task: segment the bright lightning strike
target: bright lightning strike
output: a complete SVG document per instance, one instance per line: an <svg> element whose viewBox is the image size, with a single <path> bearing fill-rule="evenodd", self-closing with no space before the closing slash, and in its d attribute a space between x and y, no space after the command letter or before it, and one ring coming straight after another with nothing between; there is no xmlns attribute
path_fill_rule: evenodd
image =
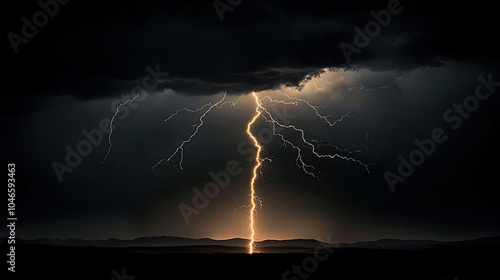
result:
<svg viewBox="0 0 500 280"><path fill-rule="evenodd" d="M255 245L257 210L261 208L263 204L261 199L256 193L256 183L260 174L263 182L267 184L264 179L264 175L262 169L264 161L273 162L272 157L262 157L263 152L268 154L257 138L252 132L252 128L259 118L263 119L267 123L271 125L273 135L282 140L282 147L290 146L297 152L296 165L300 168L307 174L318 179L314 166L306 163L303 153L305 147L315 158L327 158L331 159L338 158L357 163L365 168L369 174L371 173L368 167L371 164L366 164L357 159L348 156L344 156L337 153L319 153L316 148L327 146L348 154L359 153L365 154L360 150L353 150L343 149L331 143L322 140L308 139L304 130L293 124L283 123L277 120L270 111L265 107L279 105L289 105L298 106L301 102L314 111L315 115L331 127L341 122L347 117L351 117L361 122L360 120L355 117L350 115L350 110L339 118L333 121L330 120L331 115L322 115L318 110L325 107L313 105L306 100L291 96L279 90L277 92L289 100L282 100L274 99L267 95L260 99L254 91L252 94L255 104L255 111L253 116L247 124L246 132L250 139L256 150L255 158L252 164L252 176L250 180L250 199L249 204L238 207L233 210L233 216L235 211L242 208L249 209L249 224L250 236L248 246L248 253L252 255L255 250ZM222 97L217 103L208 103L196 109L183 108L176 111L163 121L167 122L182 112L196 113L203 112L197 122L193 127L191 132L187 138L179 145L169 157L159 160L152 168L152 170L165 161L171 161L175 156L179 156L178 166L183 171L184 152L189 151L186 147L196 136L198 132L205 123L206 116L214 109L219 109L229 103L233 108L243 96L234 101L226 101L227 93L226 91ZM301 143L297 143L291 140L281 133L282 130L301 135L300 136Z"/></svg>
<svg viewBox="0 0 500 280"><path fill-rule="evenodd" d="M258 172L260 172L260 168L262 164L262 161L260 157L260 154L262 150L262 147L259 143L258 139L252 134L251 130L252 126L261 115L262 109L259 99L253 91L253 94L256 104L256 109L255 113L253 117L247 125L246 131L253 143L257 150L255 160L255 164L253 168L251 181L250 182L250 223L249 227L251 232L249 245L248 246L248 250L249 254L253 253L255 245L254 246L255 238L255 224L257 200L261 205L262 201L256 196L255 187L255 183L258 176Z"/></svg>
<svg viewBox="0 0 500 280"><path fill-rule="evenodd" d="M283 142L283 147L289 145L297 151L296 163L305 173L318 179L314 172L314 166L305 163L303 156L303 151L300 146L287 139L283 134L277 132L277 127L284 129L292 130L300 133L303 144L309 147L313 155L319 158L328 158L333 159L338 157L344 160L355 162L365 167L368 173L370 173L368 168L369 164L364 164L359 160L349 157L336 154L321 154L316 151L316 147L327 146L333 147L340 151L348 153L364 153L359 150L351 151L346 149L342 149L335 145L322 140L306 139L304 130L291 124L283 124L276 120L266 107L261 103L265 100L269 101L270 106L274 106L277 104L292 105L296 105L300 102L304 103L314 111L317 117L325 121L329 126L333 126L342 121L344 118L349 116L350 111L333 122L328 119L329 115L321 115L318 110L321 106L315 106L303 99L292 97L283 92L277 91L293 101L289 101L277 100L267 96L260 99L254 92L252 94L255 100L256 107L254 115L247 125L246 132L252 141L256 149L255 160L253 164L252 176L250 182L250 203L247 205L243 205L233 210L233 215L236 210L243 208L249 208L249 219L250 221L249 228L251 232L248 247L249 254L253 253L255 249L255 238L256 228L255 224L257 215L257 205L262 206L262 201L256 194L256 181L259 173L264 178L262 170L263 161L273 162L269 157L262 158L261 153L265 151L251 131L252 127L259 117L272 125L272 131L274 135L279 137Z"/></svg>

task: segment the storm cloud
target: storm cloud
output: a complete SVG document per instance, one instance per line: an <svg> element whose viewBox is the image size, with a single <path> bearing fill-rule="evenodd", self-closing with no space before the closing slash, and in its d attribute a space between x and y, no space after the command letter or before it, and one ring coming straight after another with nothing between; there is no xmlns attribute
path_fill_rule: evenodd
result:
<svg viewBox="0 0 500 280"><path fill-rule="evenodd" d="M427 1L313 1L301 2L279 1L244 1L232 11L226 11L222 22L210 1L121 1L116 3L91 1L69 3L60 7L60 13L26 45L21 44L19 54L9 53L6 68L10 69L8 80L20 87L14 92L7 92L9 96L70 94L81 99L90 99L115 96L139 83L145 74L145 67L159 65L162 71L170 73L169 77L161 82L163 87L185 94L214 94L229 88L230 93L244 93L276 88L283 85L299 87L307 79L321 73L323 69L339 67L360 68L381 71L388 70L407 71L423 67L439 67L448 61L460 61L485 57L498 61L497 47L488 40L495 34L494 13L493 9L484 9L481 3L452 5ZM31 16L30 11L20 6L13 8L6 27L9 31L21 34L20 15ZM367 33L366 28L377 31L368 23L377 21L379 29L376 36L361 40L355 28ZM349 55L350 64L340 46L342 42L360 50ZM380 11L387 11L389 7L397 7L398 13L388 16ZM361 46L355 42L367 39L368 43ZM467 16L482 15L471 21Z"/></svg>

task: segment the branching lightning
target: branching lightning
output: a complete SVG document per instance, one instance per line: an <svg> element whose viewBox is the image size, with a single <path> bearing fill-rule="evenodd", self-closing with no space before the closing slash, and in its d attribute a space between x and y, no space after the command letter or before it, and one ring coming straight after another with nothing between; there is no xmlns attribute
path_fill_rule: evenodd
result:
<svg viewBox="0 0 500 280"><path fill-rule="evenodd" d="M342 116L338 119L333 122L333 123L327 118L331 116L332 115L323 115L319 113L319 109L325 107L321 106L315 106L309 103L307 100L289 96L289 95L284 92L277 90L277 92L296 102L300 102L304 103L309 107L314 110L315 113L318 118L322 119L331 127L344 120L344 118L349 116L351 111L350 109L346 114Z"/></svg>
<svg viewBox="0 0 500 280"><path fill-rule="evenodd" d="M233 215L234 217L235 213L237 210L245 208L245 209L249 209L251 208L251 204L246 204L248 205L242 205L233 209ZM256 199L259 205L259 208L260 210L263 206L263 202L261 198L259 196L255 195L255 199ZM249 226L246 228L242 230L247 230L251 227ZM258 213L258 212L256 210L255 215L256 218Z"/></svg>
<svg viewBox="0 0 500 280"><path fill-rule="evenodd" d="M324 116L319 113L320 106L313 106L308 101L290 96L283 92L277 91L294 101L289 101L277 100L267 96L260 99L254 92L252 94L255 100L256 106L255 113L247 125L246 131L257 151L256 152L250 183L250 203L247 205L243 205L233 210L233 215L236 210L243 208L250 208L249 217L250 240L248 246L248 250L249 254L253 254L255 247L255 238L256 228L255 224L257 215L257 203L262 207L262 201L256 194L256 181L259 173L263 178L262 166L264 161L273 162L269 157L261 158L261 154L263 149L256 136L252 135L251 128L260 116L266 122L271 124L273 135L278 136L283 142L282 146L290 145L297 151L296 164L307 174L317 178L314 172L314 166L305 163L303 157L303 152L301 148L288 139L282 134L277 132L277 127L300 132L302 143L310 147L312 154L318 158L328 158L333 159L338 157L344 160L356 162L364 167L370 173L368 168L369 164L364 164L359 160L337 154L322 154L316 151L316 147L313 143L319 146L325 145L336 148L337 150L351 154L354 153L364 153L360 150L351 151L347 149L342 149L335 145L322 140L310 139L306 139L304 130L291 124L283 124L276 120L270 112L264 106L262 102L267 99L272 106L277 104L296 105L300 102L304 103L314 111L317 117L325 121L331 127L344 120L344 118L349 116L350 110L340 118L332 122L327 118L331 115Z"/></svg>
<svg viewBox="0 0 500 280"><path fill-rule="evenodd" d="M166 161L171 161L179 153L180 157L178 165L181 170L183 170L184 152L187 151L186 145L192 141L192 140L197 134L199 130L204 124L204 119L214 108L221 109L224 105L229 104L233 107L238 103L241 98L241 96L235 101L226 101L227 91L226 91L220 101L216 102L215 104L209 103L205 104L201 107L196 109L191 109L185 108L178 110L163 121L167 122L177 115L182 112L187 112L196 113L205 110L199 118L199 122L193 126L193 130L186 140L183 140L181 143L169 157L161 159L150 169L153 170L163 162ZM208 107L208 109L204 109Z"/></svg>
<svg viewBox="0 0 500 280"><path fill-rule="evenodd" d="M320 153L316 148L329 147L345 154L364 153L360 150L350 150L341 148L334 144L327 141L307 138L305 130L293 124L281 122L266 108L278 105L295 106L303 104L314 112L316 116L331 128L348 117L358 120L361 125L362 120L352 116L350 110L339 118L331 121L331 115L322 115L319 110L325 107L312 105L307 100L291 96L280 90L276 90L286 100L275 99L267 95L261 98L253 91L252 96L255 103L255 110L246 127L246 132L256 150L254 161L248 165L252 165L252 172L249 189L249 203L233 209L233 215L237 209L248 209L249 215L249 226L250 234L248 246L248 253L253 254L255 250L257 211L263 207L263 200L257 195L256 186L259 175L263 183L268 184L264 179L263 162L273 162L274 158L268 152L252 132L253 127L260 118L266 123L270 123L272 134L282 141L281 146L284 150L287 146L293 147L297 154L295 161L297 166L305 173L317 179L318 173L313 165L304 158L305 153L312 155L317 158L326 158L333 159L338 158L356 163L363 166L369 174L369 165L357 159L335 153ZM213 110L223 108L226 104L235 107L243 95L234 101L227 101L227 90L220 100L214 103L209 102L196 109L183 108L176 111L166 118L164 122L170 121L181 113L201 113L188 136L181 142L169 156L161 159L150 169L153 170L165 161L170 162L178 155L177 166L183 171L184 153L189 151L186 146L191 143L205 123L205 119ZM139 96L140 91L136 96L120 104L117 108L110 122L110 132L108 136L108 150L100 166L105 163L111 151L112 146L113 123L122 106L134 101ZM299 140L297 144L297 135Z"/></svg>
<svg viewBox="0 0 500 280"><path fill-rule="evenodd" d="M338 146L332 143L322 140L311 139L309 140L311 143L315 143L318 147L327 146L335 148L337 150L350 154L358 153L362 154L366 154L366 153L359 149L354 150L350 150L346 148L341 148Z"/></svg>
<svg viewBox="0 0 500 280"><path fill-rule="evenodd" d="M179 113L184 112L196 113L203 110L204 108L212 105L212 103L206 103L208 104L204 104L202 107L195 109L183 108L178 110L174 113L170 115L167 119L164 120L164 122L168 122L171 119L179 114Z"/></svg>
<svg viewBox="0 0 500 280"><path fill-rule="evenodd" d="M356 163L362 166L370 173L369 165L349 156L358 153L365 154L360 149L352 150L346 149L324 140L308 138L304 129L286 121L282 122L275 117L268 108L278 105L287 106L296 106L303 105L312 110L317 117L330 127L334 126L348 118L353 118L363 125L363 121L351 115L351 109L338 119L332 120L331 115L324 115L319 112L326 107L313 105L307 100L292 96L281 90L275 90L283 98L275 99L267 94L261 98L254 92L251 93L255 103L255 112L246 125L246 132L256 150L253 162L249 163L252 167L251 177L249 181L249 203L238 207L233 210L233 214L240 209L248 209L249 226L245 229L250 231L249 241L247 247L249 254L253 254L256 249L255 245L257 230L256 224L258 211L263 207L263 200L257 194L257 182L260 175L260 180L267 185L263 170L264 162L273 162L276 158L271 156L259 140L257 136L253 134L252 130L259 119L270 125L272 134L283 142L280 146L284 149L289 145L296 153L295 163L305 173L319 180L318 173L312 164L308 163L307 156L311 155L319 159L325 158L332 159L338 158ZM185 152L190 153L186 146L191 143L205 123L206 117L213 111L228 105L232 108L237 105L243 95L234 101L227 101L227 88L221 99L215 103L209 102L195 109L185 108L179 109L163 120L167 123L182 113L201 114L189 133L170 155L157 161L150 170L153 170L165 161L170 162L178 158L177 164L182 173ZM112 139L115 120L122 107L135 101L142 92L142 88L135 96L119 104L110 121L108 140L108 149L101 163L101 170L110 155L113 145ZM336 153L321 153L316 149L325 147L331 148L348 155L343 155ZM366 131L364 136L368 141L368 135Z"/></svg>
<svg viewBox="0 0 500 280"><path fill-rule="evenodd" d="M284 124L279 122L265 107L262 102L262 101L266 99L270 100L271 104L276 103L280 103L279 100L275 100L268 96L266 96L260 99L256 98L257 105L264 121L271 124L273 134L281 139L283 143L282 145L284 148L287 144L297 151L296 164L300 168L307 174L317 179L319 179L314 172L314 165L306 164L303 157L303 151L299 145L295 144L281 133L277 132L277 127L288 130L292 130L299 133L303 144L310 147L311 153L318 158L331 158L329 159L339 158L348 161L356 162L365 168L365 169L370 175L369 164L366 164L357 159L351 157L343 156L337 153L331 154L324 154L317 152L316 147L313 143L320 144L317 146L322 146L327 145L335 148L340 151L346 152L350 154L358 152L363 153L359 150L351 151L346 149L342 149L335 145L322 140L311 139L307 139L305 132L302 128L299 128L292 124ZM345 118L350 116L350 110L338 119L332 122L327 118L331 115L323 115L319 113L320 106L315 106L311 104L306 100L293 97L279 90L276 91L282 95L294 101L292 104L296 105L299 101L305 104L315 112L316 116L324 121L331 127L344 120Z"/></svg>

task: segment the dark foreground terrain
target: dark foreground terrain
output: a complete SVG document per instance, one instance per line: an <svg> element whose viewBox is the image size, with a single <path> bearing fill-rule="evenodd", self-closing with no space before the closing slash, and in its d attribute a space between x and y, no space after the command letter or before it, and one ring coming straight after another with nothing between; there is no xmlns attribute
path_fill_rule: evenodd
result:
<svg viewBox="0 0 500 280"><path fill-rule="evenodd" d="M500 279L499 252L500 246L470 246L447 248L437 248L414 250L393 250L336 248L331 254L324 249L316 254L312 252L304 252L291 248L284 248L268 250L260 247L261 251L273 251L273 253L258 253L250 255L241 252L243 248L209 246L185 247L125 248L72 247L24 244L16 246L16 273L9 273L4 261L4 269L9 277L1 279L114 279L118 280L165 279L306 279L396 279L400 280L413 279L455 279L459 280L472 279ZM294 274L292 265L300 266L300 273ZM2 255L5 260L6 245L2 243ZM284 275L287 270L291 271Z"/></svg>

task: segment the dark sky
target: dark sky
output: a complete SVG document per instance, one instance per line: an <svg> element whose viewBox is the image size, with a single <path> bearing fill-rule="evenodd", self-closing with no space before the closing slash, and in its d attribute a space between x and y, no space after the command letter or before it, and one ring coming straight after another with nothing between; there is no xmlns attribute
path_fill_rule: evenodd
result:
<svg viewBox="0 0 500 280"><path fill-rule="evenodd" d="M453 5L428 1L243 1L220 18L211 1L68 1L31 37L17 46L17 54L8 37L23 36L23 16L32 22L34 14L42 9L36 1L6 3L3 23L5 88L2 92L2 160L16 163L18 236L24 238L77 238L98 239L166 235L221 238L248 237L248 212L233 209L248 203L251 147L244 129L256 110L251 93L292 102L277 91L306 100L331 122L350 112L344 120L331 128L304 101L296 105L263 103L275 116L288 115L292 124L304 129L306 139L315 139L318 153L340 154L370 164L368 173L360 163L339 159L317 159L294 131L283 131L287 138L303 148L303 160L314 167L315 179L296 165L297 152L289 145L283 150L279 137L273 137L265 147L271 162L265 161L256 189L263 202L257 220L257 239L316 238L331 235L335 242L351 242L387 238L455 240L500 235L500 194L496 183L499 152L498 114L500 81L496 12L486 1ZM115 119L111 153L104 164L100 165L108 150L107 131L82 160L59 180L53 168L54 162L66 165L67 147L74 149L87 138L82 131L98 131L101 120L111 118L118 104L134 96L133 90L149 72L148 85L157 85L120 110ZM178 207L182 203L193 206L193 188L203 191L204 186L213 181L209 173L222 171L233 161L242 169L197 215L192 215L187 225ZM202 113L183 112L168 122L162 121L183 107L194 109L220 100L225 90L231 102L243 96L235 107L225 106L210 112L185 153L182 170L177 165L179 156L150 170L161 159L169 156L189 135ZM397 176L400 162L419 152L415 142L431 138L436 128L445 134L408 178L390 187L386 179L389 173ZM357 27L363 30L375 21L372 10L384 18L389 5L394 12L364 46L357 45ZM260 118L252 129L256 133L270 131L268 125ZM358 47L347 62L340 44ZM164 72L158 77L150 77L153 71Z"/></svg>

